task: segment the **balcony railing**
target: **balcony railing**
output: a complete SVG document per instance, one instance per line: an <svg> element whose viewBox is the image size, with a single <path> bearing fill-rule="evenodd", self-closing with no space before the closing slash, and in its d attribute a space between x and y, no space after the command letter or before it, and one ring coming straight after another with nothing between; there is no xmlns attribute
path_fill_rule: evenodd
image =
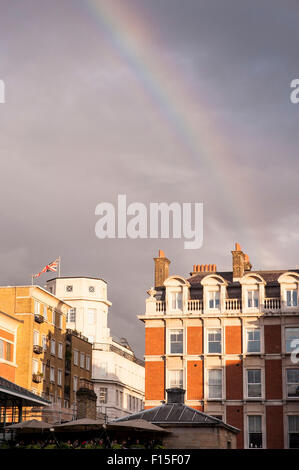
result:
<svg viewBox="0 0 299 470"><path fill-rule="evenodd" d="M43 351L43 347L39 345L33 345L33 349L34 353L39 354L41 354Z"/></svg>
<svg viewBox="0 0 299 470"><path fill-rule="evenodd" d="M265 298L264 303L264 309L267 310L280 310L281 306L281 302L279 298Z"/></svg>
<svg viewBox="0 0 299 470"><path fill-rule="evenodd" d="M239 298L234 298L230 299L225 299L225 308L224 312L233 313L242 312L242 300ZM280 298L265 298L264 300L263 307L261 307L261 310L266 311L279 311L281 308L281 302ZM186 313L199 312L203 312L203 299L192 299L188 301L188 308ZM156 300L156 312L166 314L166 301Z"/></svg>
<svg viewBox="0 0 299 470"><path fill-rule="evenodd" d="M33 373L32 378L33 382L37 383L41 383L42 382L42 378L43 376L41 374L37 373Z"/></svg>
<svg viewBox="0 0 299 470"><path fill-rule="evenodd" d="M34 317L35 322L39 323L43 323L44 321L44 319L43 315L39 314L35 314Z"/></svg>
<svg viewBox="0 0 299 470"><path fill-rule="evenodd" d="M159 312L165 312L166 308L166 304L165 301L156 301L156 311Z"/></svg>
<svg viewBox="0 0 299 470"><path fill-rule="evenodd" d="M241 305L242 307L241 300L239 299L226 299L225 302L225 308L227 312L232 312L239 311L240 313L241 309Z"/></svg>
<svg viewBox="0 0 299 470"><path fill-rule="evenodd" d="M203 301L199 299L194 299L192 300L188 300L188 311L192 312L197 311L202 311L203 309Z"/></svg>

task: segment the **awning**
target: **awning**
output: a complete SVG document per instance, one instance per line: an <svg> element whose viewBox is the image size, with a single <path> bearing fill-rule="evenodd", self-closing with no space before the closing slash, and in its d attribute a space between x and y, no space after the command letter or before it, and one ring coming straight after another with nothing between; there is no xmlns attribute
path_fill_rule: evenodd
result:
<svg viewBox="0 0 299 470"><path fill-rule="evenodd" d="M53 425L55 431L74 430L92 430L102 428L104 423L104 420L97 420L86 418L82 418L84 419L80 419L71 421L56 425Z"/></svg>
<svg viewBox="0 0 299 470"><path fill-rule="evenodd" d="M48 430L53 427L52 426L52 425L43 421L39 421L34 419L30 420L11 425L7 426L6 429L7 431L14 430Z"/></svg>
<svg viewBox="0 0 299 470"><path fill-rule="evenodd" d="M170 432L163 428L153 424L145 420L141 419L137 419L135 420L130 420L118 422L110 422L106 425L108 430L109 429L113 430L130 429L134 429L140 431L144 431L160 433L166 433Z"/></svg>
<svg viewBox="0 0 299 470"><path fill-rule="evenodd" d="M37 395L24 388L19 386L14 383L7 380L0 376L0 405L6 407L14 406L18 405L25 406L46 406L50 404L49 400L44 399Z"/></svg>

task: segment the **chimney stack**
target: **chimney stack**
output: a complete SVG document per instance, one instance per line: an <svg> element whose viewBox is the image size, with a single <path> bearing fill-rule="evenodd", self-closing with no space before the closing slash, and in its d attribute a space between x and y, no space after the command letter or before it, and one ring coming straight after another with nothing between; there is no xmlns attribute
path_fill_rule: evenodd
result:
<svg viewBox="0 0 299 470"><path fill-rule="evenodd" d="M164 252L161 250L159 250L159 254L158 258L154 258L155 264L155 287L158 287L163 286L164 281L169 277L169 268L170 260L168 260L165 256Z"/></svg>
<svg viewBox="0 0 299 470"><path fill-rule="evenodd" d="M235 243L235 250L232 251L233 274L233 280L238 280L238 279L243 277L243 276L246 271L250 271L252 267L251 263L250 263L248 255L243 252L239 243Z"/></svg>
<svg viewBox="0 0 299 470"><path fill-rule="evenodd" d="M168 388L170 389L166 389L167 395L167 404L184 403L185 391L184 389L180 388Z"/></svg>

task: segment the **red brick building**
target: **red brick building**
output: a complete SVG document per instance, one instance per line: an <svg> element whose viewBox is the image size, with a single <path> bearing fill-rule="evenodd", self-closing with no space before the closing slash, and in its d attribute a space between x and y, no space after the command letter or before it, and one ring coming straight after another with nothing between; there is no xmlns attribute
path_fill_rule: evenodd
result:
<svg viewBox="0 0 299 470"><path fill-rule="evenodd" d="M148 291L149 297L146 301L146 314L139 317L145 324L145 408L157 406L166 400L166 388L181 387L186 390L185 401L187 405L219 418L241 430L238 439L238 448L262 447L267 448L299 448L299 360L296 354L296 347L299 352L299 270L254 271L246 255L238 244L232 252L233 270L228 272L218 272L215 265L195 265L189 277L169 276L169 261L161 250L155 261L155 288Z"/></svg>

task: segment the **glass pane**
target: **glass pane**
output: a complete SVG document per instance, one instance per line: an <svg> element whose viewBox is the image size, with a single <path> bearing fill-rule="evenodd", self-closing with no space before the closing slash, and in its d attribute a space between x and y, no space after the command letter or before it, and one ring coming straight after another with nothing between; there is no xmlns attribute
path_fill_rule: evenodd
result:
<svg viewBox="0 0 299 470"><path fill-rule="evenodd" d="M260 341L248 341L248 345L247 350L249 352L260 352Z"/></svg>
<svg viewBox="0 0 299 470"><path fill-rule="evenodd" d="M293 346L292 348L291 344L293 340L299 340L299 328L287 328L285 329L286 341L286 351L288 352L292 352L293 348L294 350L296 346Z"/></svg>
<svg viewBox="0 0 299 470"><path fill-rule="evenodd" d="M248 416L248 424L249 432L252 433L260 433L261 431L261 424L262 424L260 415L255 415L251 416Z"/></svg>
<svg viewBox="0 0 299 470"><path fill-rule="evenodd" d="M183 294L179 293L177 295L177 307L178 309L182 309L182 295Z"/></svg>
<svg viewBox="0 0 299 470"><path fill-rule="evenodd" d="M249 433L249 448L262 448L262 434L260 433Z"/></svg>
<svg viewBox="0 0 299 470"><path fill-rule="evenodd" d="M290 434L289 435L289 448L299 448L299 433L292 433Z"/></svg>
<svg viewBox="0 0 299 470"><path fill-rule="evenodd" d="M214 369L216 370L209 370L209 385L217 385L221 384L222 380L222 371L218 369Z"/></svg>
<svg viewBox="0 0 299 470"><path fill-rule="evenodd" d="M290 383L298 383L299 385L299 369L288 369L287 372L287 382Z"/></svg>
<svg viewBox="0 0 299 470"><path fill-rule="evenodd" d="M248 383L261 383L261 371L260 369L252 370L254 369L246 371L248 372Z"/></svg>
<svg viewBox="0 0 299 470"><path fill-rule="evenodd" d="M295 415L291 416L288 416L289 432L298 432L299 434L299 415Z"/></svg>
<svg viewBox="0 0 299 470"><path fill-rule="evenodd" d="M261 397L261 384L248 384L248 397L256 398Z"/></svg>

